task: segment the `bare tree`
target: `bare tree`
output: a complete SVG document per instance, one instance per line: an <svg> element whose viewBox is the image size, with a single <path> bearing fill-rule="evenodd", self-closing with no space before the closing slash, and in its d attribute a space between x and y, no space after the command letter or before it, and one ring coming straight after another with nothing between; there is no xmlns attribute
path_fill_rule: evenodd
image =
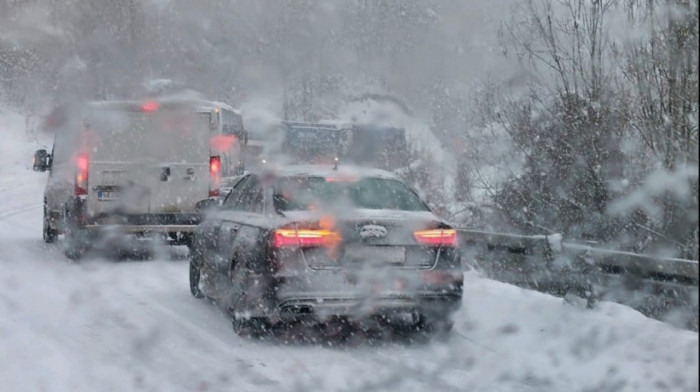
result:
<svg viewBox="0 0 700 392"><path fill-rule="evenodd" d="M638 39L630 39L623 43L621 50L625 61L624 74L629 86L635 109L630 123L656 160L667 170L672 172L690 164L697 169L698 157L698 2L690 0L628 0L625 5L630 24L636 28L647 33ZM697 234L698 185L696 179L690 188L695 191L688 200L680 200L671 193L665 193L658 202L663 206L663 220L655 231L660 239L671 238L676 243L682 243L678 250L685 257L698 257Z"/></svg>
<svg viewBox="0 0 700 392"><path fill-rule="evenodd" d="M503 113L502 124L525 157L524 173L513 176L495 199L518 225L529 231L560 231L570 236L609 240L619 234L620 228L613 218L606 216L606 207L612 196L607 183L620 177L624 170L620 148L625 129L625 114L618 109L616 92L610 87L615 70L608 61L611 46L606 19L616 1L560 0L530 0L520 4L520 10L502 31L506 53L513 53L530 75L534 75L528 94L520 97L520 104Z"/></svg>

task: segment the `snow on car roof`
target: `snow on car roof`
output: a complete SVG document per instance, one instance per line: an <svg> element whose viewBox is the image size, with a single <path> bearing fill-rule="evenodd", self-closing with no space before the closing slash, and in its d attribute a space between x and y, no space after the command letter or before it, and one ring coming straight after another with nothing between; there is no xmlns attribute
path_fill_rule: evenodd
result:
<svg viewBox="0 0 700 392"><path fill-rule="evenodd" d="M332 165L287 165L263 169L261 170L272 170L276 175L289 177L294 176L308 176L331 177L343 176L362 177L370 177L391 179L398 180L398 177L392 173L381 169L344 164L341 162L338 166L337 170L334 170Z"/></svg>

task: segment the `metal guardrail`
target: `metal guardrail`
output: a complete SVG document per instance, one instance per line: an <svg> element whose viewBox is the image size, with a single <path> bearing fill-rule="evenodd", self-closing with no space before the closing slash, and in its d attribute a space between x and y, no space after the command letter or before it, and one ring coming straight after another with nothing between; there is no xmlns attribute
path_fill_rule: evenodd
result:
<svg viewBox="0 0 700 392"><path fill-rule="evenodd" d="M465 267L479 270L488 278L559 296L575 295L586 299L588 307L598 300L608 300L628 305L651 317L665 319L674 314L676 325L698 331L698 261L639 254L602 248L576 242L562 241L561 235L539 236L530 236L459 229L458 233Z"/></svg>
<svg viewBox="0 0 700 392"><path fill-rule="evenodd" d="M676 280L682 283L697 284L699 276L698 261L638 254L621 251L598 248L574 243L562 242L562 253L574 257L582 257L587 258L595 264L613 271L633 273L643 278L662 280Z"/></svg>
<svg viewBox="0 0 700 392"><path fill-rule="evenodd" d="M525 253L548 248L550 242L547 236L528 236L512 234L488 232L472 230L460 229L458 231L459 239L462 244L470 244L483 243L493 249L505 249L515 253Z"/></svg>
<svg viewBox="0 0 700 392"><path fill-rule="evenodd" d="M595 247L574 242L562 241L562 236L557 234L546 236L531 236L503 233L488 232L464 229L458 229L461 248L485 247L488 251L501 250L510 254L529 255L543 257L539 260L540 266L549 266L557 257L566 256L573 258L583 258L587 264L601 267L613 273L629 272L647 278L663 280L676 279L696 284L699 280L699 274L698 261L639 254L628 252Z"/></svg>
<svg viewBox="0 0 700 392"><path fill-rule="evenodd" d="M550 271L558 269L553 265L555 249L546 236L528 236L513 234L488 232L463 229L458 229L459 241L463 256L462 258L465 268L479 270L489 278L525 287L538 289L556 294L561 290L550 288L545 289L544 286L551 286L562 281L558 276L553 277Z"/></svg>

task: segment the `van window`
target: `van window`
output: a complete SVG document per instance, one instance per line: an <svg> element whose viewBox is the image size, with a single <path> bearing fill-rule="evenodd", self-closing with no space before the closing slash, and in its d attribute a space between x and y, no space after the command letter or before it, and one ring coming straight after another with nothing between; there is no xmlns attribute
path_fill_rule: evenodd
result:
<svg viewBox="0 0 700 392"><path fill-rule="evenodd" d="M223 134L228 135L234 135L240 138L243 133L243 125L241 116L234 112L227 110L221 110L222 124L222 130Z"/></svg>

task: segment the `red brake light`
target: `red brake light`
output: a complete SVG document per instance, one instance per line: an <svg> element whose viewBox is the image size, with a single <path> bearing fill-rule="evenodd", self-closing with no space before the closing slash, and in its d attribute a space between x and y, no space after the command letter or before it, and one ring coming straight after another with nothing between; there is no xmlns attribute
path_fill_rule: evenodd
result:
<svg viewBox="0 0 700 392"><path fill-rule="evenodd" d="M159 106L158 102L154 101L149 101L142 104L142 111L145 112L153 112L158 110Z"/></svg>
<svg viewBox="0 0 700 392"><path fill-rule="evenodd" d="M289 247L320 247L322 246L333 247L340 242L340 236L337 232L323 229L278 229L273 232L271 241L274 248Z"/></svg>
<svg viewBox="0 0 700 392"><path fill-rule="evenodd" d="M88 169L89 163L89 159L87 155L88 154L79 154L77 158L77 166L78 170L83 171L87 171Z"/></svg>
<svg viewBox="0 0 700 392"><path fill-rule="evenodd" d="M220 157L216 156L212 156L214 157L210 157L210 170L211 174L218 174L220 171Z"/></svg>
<svg viewBox="0 0 700 392"><path fill-rule="evenodd" d="M87 195L88 185L89 163L89 159L88 155L83 153L78 155L76 161L76 171L74 189L74 194L79 196L82 195Z"/></svg>
<svg viewBox="0 0 700 392"><path fill-rule="evenodd" d="M220 180L221 164L219 156L211 156L210 159L210 183L209 196L214 197L219 196Z"/></svg>
<svg viewBox="0 0 700 392"><path fill-rule="evenodd" d="M430 230L423 230L414 232L414 237L419 244L438 247L439 246L452 247L456 247L458 243L456 230L452 229L434 229Z"/></svg>

